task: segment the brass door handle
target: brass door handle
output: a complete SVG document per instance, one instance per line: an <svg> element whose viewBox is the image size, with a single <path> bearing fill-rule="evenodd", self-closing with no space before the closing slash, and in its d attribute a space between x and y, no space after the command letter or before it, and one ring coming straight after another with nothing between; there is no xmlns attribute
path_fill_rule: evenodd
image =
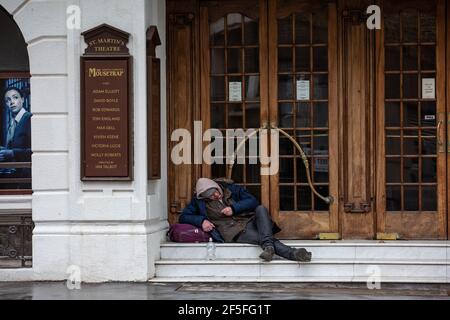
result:
<svg viewBox="0 0 450 320"><path fill-rule="evenodd" d="M443 145L442 135L441 134L441 129L443 124L443 120L439 120L437 127L437 131L438 145L441 146Z"/></svg>

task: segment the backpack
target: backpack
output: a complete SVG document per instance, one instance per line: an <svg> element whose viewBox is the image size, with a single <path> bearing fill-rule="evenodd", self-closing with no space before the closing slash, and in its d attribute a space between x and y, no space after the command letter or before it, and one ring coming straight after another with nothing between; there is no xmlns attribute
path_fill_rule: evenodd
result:
<svg viewBox="0 0 450 320"><path fill-rule="evenodd" d="M172 242L190 243L208 242L211 235L203 231L202 229L189 224L175 224L171 225L167 234L168 237Z"/></svg>

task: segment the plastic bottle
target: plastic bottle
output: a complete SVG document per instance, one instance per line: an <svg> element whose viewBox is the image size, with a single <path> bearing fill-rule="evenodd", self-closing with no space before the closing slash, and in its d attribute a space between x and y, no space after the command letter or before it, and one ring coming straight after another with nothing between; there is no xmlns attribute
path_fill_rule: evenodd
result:
<svg viewBox="0 0 450 320"><path fill-rule="evenodd" d="M216 258L216 247L215 243L214 243L212 238L210 236L209 241L206 246L207 253L206 254L206 259L209 260L215 260Z"/></svg>

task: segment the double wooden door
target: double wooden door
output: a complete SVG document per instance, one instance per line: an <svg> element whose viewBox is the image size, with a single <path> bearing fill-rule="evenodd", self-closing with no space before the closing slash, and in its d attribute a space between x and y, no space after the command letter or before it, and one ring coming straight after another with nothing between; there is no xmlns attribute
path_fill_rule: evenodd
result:
<svg viewBox="0 0 450 320"><path fill-rule="evenodd" d="M260 165L254 162L248 153L246 164L234 165L232 178L258 196L282 229L281 238L314 239L321 233L339 233L342 238L374 239L380 233L396 233L402 239L447 239L447 201L446 76L446 5L445 0L378 2L381 12L381 29L368 29L366 10L372 1L231 0L227 1L199 1L200 118L205 128L217 128L225 134L227 129L269 127L283 129L279 142L279 172L269 176L260 175ZM307 178L305 162L291 139L298 142L305 153L314 189L320 194L334 197L330 205L314 194ZM226 164L217 164L201 166L201 175L213 177L226 176Z"/></svg>

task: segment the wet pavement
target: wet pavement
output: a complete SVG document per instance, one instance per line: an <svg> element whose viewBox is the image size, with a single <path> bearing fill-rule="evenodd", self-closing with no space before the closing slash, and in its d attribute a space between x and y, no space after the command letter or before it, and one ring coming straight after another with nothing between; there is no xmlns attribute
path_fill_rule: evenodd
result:
<svg viewBox="0 0 450 320"><path fill-rule="evenodd" d="M356 300L450 300L450 284L381 284L381 288L372 290L368 289L366 284L284 283L116 283L94 284L82 284L80 289L68 289L66 282L36 282L32 283L22 282L20 283L0 283L0 300L222 300Z"/></svg>

